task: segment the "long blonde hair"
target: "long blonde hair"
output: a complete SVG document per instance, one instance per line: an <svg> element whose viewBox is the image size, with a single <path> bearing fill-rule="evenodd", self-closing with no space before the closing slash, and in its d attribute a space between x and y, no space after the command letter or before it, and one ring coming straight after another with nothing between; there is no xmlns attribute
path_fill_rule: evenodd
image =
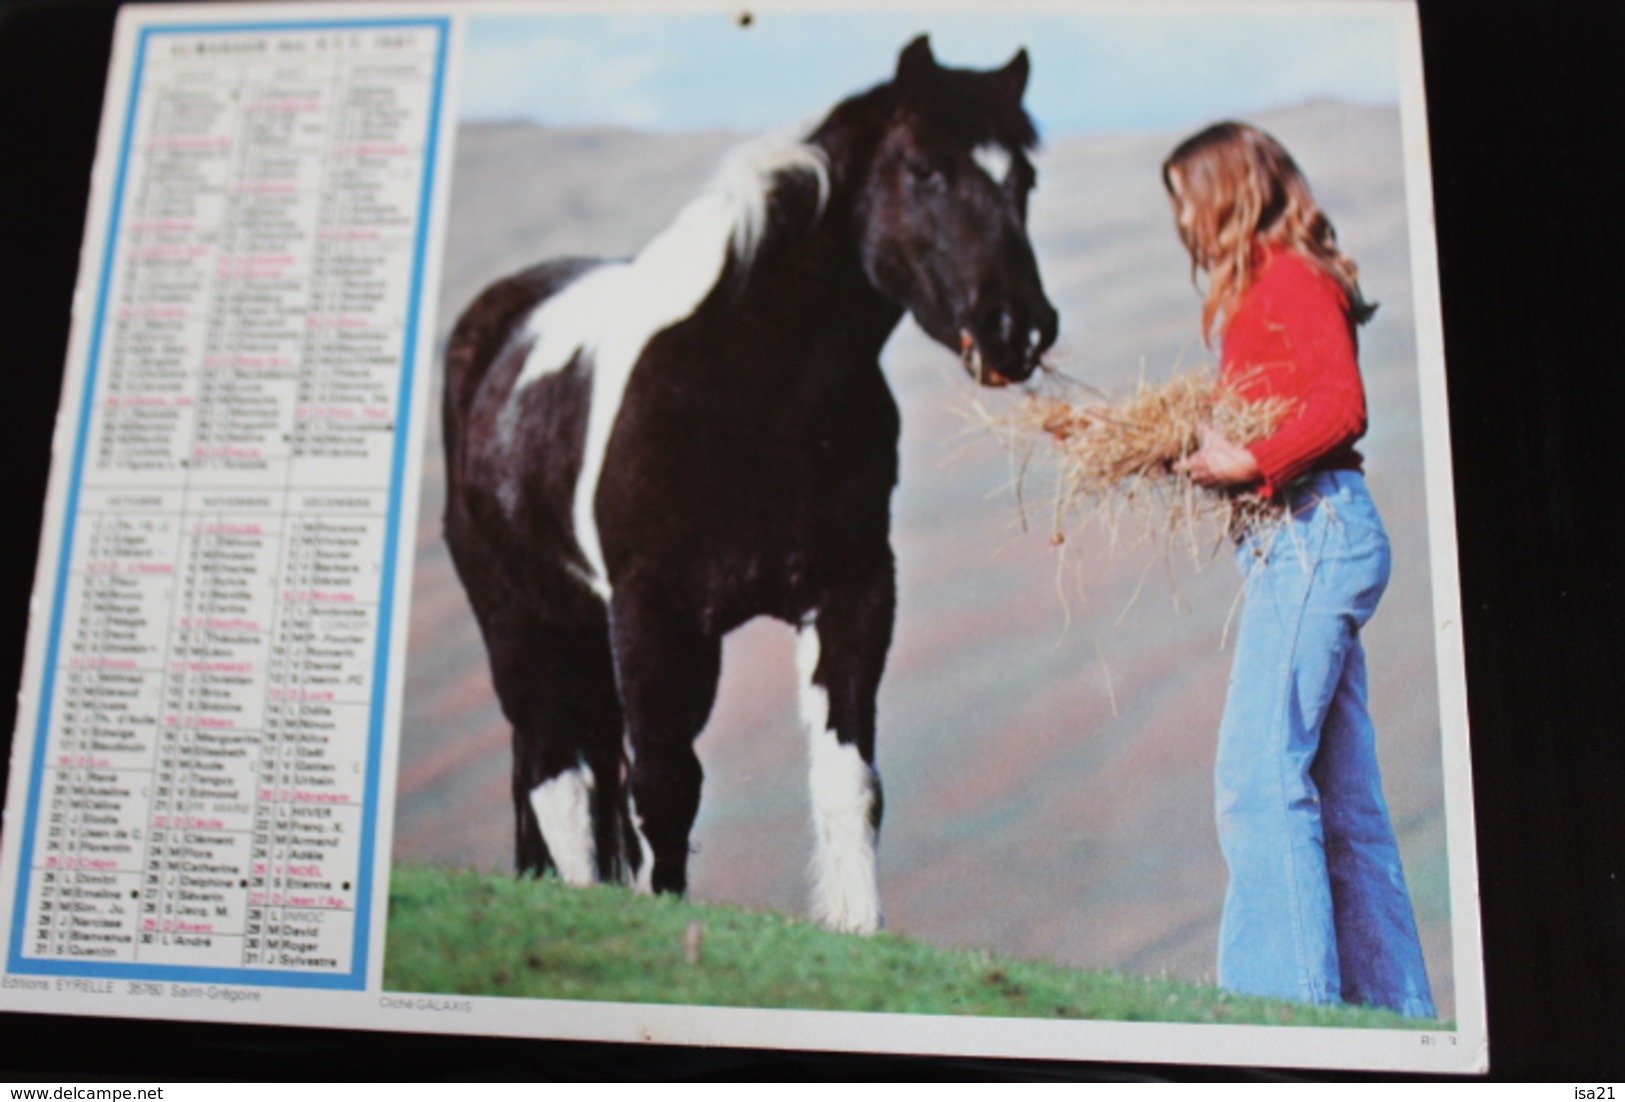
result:
<svg viewBox="0 0 1625 1102"><path fill-rule="evenodd" d="M1223 333L1255 278L1259 247L1293 249L1326 272L1345 292L1348 318L1358 325L1369 319L1377 307L1365 300L1358 283L1358 265L1339 248L1333 225L1317 204L1305 178L1284 146L1266 132L1244 123L1222 121L1181 142L1163 164L1162 177L1179 216L1182 203L1188 206L1189 224L1181 218L1180 234L1192 258L1192 280L1205 271L1208 285L1202 320L1204 339L1210 341L1216 322Z"/></svg>

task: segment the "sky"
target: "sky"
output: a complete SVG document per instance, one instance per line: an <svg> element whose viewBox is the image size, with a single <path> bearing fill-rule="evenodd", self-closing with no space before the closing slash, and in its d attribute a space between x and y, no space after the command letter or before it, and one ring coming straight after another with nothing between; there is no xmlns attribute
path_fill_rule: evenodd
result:
<svg viewBox="0 0 1625 1102"><path fill-rule="evenodd" d="M1328 97L1366 104L1392 104L1400 98L1393 3L1318 4L1301 2L1267 7L1184 3L1026 8L981 6L796 10L776 5L753 9L750 26L740 27L736 8L569 11L527 16L483 15L470 17L460 108L463 119L526 119L548 125L609 125L660 131L711 129L757 131L810 121L845 96L890 78L900 49L919 33L928 32L939 63L970 68L997 68L1025 46L1034 66L1026 103L1044 134L1157 131Z"/></svg>

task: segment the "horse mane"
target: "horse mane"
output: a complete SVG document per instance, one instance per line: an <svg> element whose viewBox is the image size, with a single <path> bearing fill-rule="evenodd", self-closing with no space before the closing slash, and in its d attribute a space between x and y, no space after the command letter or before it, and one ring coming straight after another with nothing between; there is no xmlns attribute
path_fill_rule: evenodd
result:
<svg viewBox="0 0 1625 1102"><path fill-rule="evenodd" d="M704 201L707 194L717 194L733 211L730 239L733 257L740 273L747 272L767 235L770 204L788 177L800 174L808 177L816 189L814 217L821 212L829 197L830 177L825 151L802 141L789 139L781 133L771 133L737 147L726 156L705 192L695 202Z"/></svg>
<svg viewBox="0 0 1625 1102"><path fill-rule="evenodd" d="M584 274L535 310L524 329L532 344L520 385L566 366L579 351L597 353L600 369L628 370L645 342L660 330L691 316L727 279L744 280L777 222L772 216L776 199L803 178L816 188L815 219L822 210L831 186L825 152L814 146L772 132L736 148L725 157L709 184L631 259L606 263Z"/></svg>

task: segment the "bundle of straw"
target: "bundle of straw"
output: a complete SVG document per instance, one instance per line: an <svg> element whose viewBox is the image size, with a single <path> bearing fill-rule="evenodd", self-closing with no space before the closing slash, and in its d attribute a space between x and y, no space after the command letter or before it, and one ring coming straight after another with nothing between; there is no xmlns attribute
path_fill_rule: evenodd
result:
<svg viewBox="0 0 1625 1102"><path fill-rule="evenodd" d="M1036 442L1048 437L1056 460L1053 543L1064 543L1067 523L1090 509L1118 534L1125 516L1139 521L1141 534L1186 535L1194 550L1208 531L1219 537L1272 520L1272 505L1255 493L1224 493L1202 489L1172 467L1198 448L1197 425L1206 423L1235 443L1246 445L1270 435L1288 412L1289 402L1276 398L1254 403L1221 383L1212 369L1198 367L1156 385L1140 379L1133 393L1115 400L1101 394L1083 403L1072 400L1088 388L1074 387L1069 397L1030 395L1011 413L989 419L996 432L1031 458L1042 458Z"/></svg>

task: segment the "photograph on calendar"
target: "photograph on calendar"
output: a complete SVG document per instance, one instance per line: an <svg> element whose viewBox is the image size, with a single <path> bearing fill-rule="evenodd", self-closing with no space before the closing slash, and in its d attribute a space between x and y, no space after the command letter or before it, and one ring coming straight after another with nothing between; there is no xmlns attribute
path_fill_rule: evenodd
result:
<svg viewBox="0 0 1625 1102"><path fill-rule="evenodd" d="M1077 6L1026 8L475 10L463 22L414 552L382 977L384 990L509 1003L510 1030L697 1042L1134 1059L1240 1061L1465 1070L1482 1065L1483 1013L1444 393L1418 42L1410 6Z"/></svg>

